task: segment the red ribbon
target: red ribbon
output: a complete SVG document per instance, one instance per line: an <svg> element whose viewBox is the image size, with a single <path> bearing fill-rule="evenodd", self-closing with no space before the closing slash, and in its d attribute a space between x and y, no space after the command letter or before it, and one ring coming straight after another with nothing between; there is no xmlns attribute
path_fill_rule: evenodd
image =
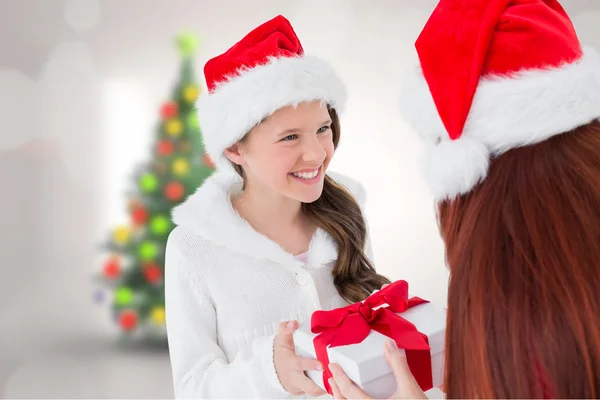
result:
<svg viewBox="0 0 600 400"><path fill-rule="evenodd" d="M427 336L419 332L411 322L395 314L403 312L414 306L429 302L418 297L408 298L408 283L404 281L396 281L370 296L363 302L356 303L349 306L328 311L319 310L313 313L311 320L311 332L318 335L313 340L317 358L324 366L323 379L325 388L329 394L333 394L328 381L332 376L328 367L329 363L327 348L361 343L372 329L394 340L400 349L405 349L407 362L412 373L423 391L427 391L433 387L433 383L430 348ZM388 307L372 309L387 303Z"/></svg>

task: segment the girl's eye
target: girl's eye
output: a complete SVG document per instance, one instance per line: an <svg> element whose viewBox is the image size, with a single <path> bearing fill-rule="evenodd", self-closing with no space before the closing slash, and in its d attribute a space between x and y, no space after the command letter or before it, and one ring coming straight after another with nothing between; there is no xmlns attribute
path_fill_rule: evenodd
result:
<svg viewBox="0 0 600 400"><path fill-rule="evenodd" d="M289 135L283 138L282 141L290 141L296 139L298 136L295 134L291 134L293 135Z"/></svg>
<svg viewBox="0 0 600 400"><path fill-rule="evenodd" d="M319 133L323 133L327 131L331 128L329 125L327 125L322 127L316 132Z"/></svg>

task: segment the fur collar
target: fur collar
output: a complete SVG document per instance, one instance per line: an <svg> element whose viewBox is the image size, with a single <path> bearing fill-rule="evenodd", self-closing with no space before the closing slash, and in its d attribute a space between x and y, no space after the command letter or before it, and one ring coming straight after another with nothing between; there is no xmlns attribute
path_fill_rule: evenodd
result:
<svg viewBox="0 0 600 400"><path fill-rule="evenodd" d="M174 223L220 246L256 259L268 259L275 262L287 264L296 262L294 256L286 251L282 247L265 236L256 231L236 212L231 203L231 196L241 191L242 181L238 175L227 171L218 171L211 176L191 195L183 202L172 210L172 218ZM325 231L318 229L310 243L307 263L315 268L337 259L337 247L333 239ZM365 192L360 183L340 174L328 173L336 182L345 186L355 197L361 206L365 199Z"/></svg>

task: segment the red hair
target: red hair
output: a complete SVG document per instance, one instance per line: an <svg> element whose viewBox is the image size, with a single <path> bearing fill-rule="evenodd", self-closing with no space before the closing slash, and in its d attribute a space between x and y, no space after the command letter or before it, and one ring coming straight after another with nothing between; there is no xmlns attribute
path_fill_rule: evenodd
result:
<svg viewBox="0 0 600 400"><path fill-rule="evenodd" d="M487 178L469 193L437 205L441 235L445 243L450 274L448 300L446 375L444 387L449 398L599 398L600 391L600 121L536 144L511 150L493 159Z"/></svg>

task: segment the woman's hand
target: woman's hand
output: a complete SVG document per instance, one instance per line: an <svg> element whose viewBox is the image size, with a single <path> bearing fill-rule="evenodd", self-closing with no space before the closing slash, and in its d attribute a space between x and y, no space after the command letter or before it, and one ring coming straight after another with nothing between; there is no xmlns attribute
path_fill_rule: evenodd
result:
<svg viewBox="0 0 600 400"><path fill-rule="evenodd" d="M405 357L397 347L393 340L387 340L385 348L385 354L387 361L390 365L397 383L397 390L389 399L428 399L414 378L409 368ZM329 381L335 399L370 399L372 398L354 384L346 375L339 365L332 363L329 367L333 377Z"/></svg>
<svg viewBox="0 0 600 400"><path fill-rule="evenodd" d="M277 374L282 385L290 394L295 395L307 394L316 397L327 393L306 376L304 371L313 370L323 371L321 363L316 359L300 357L295 352L295 348L293 338L293 332L298 326L297 321L281 322L278 334L275 339L274 344L274 361Z"/></svg>

